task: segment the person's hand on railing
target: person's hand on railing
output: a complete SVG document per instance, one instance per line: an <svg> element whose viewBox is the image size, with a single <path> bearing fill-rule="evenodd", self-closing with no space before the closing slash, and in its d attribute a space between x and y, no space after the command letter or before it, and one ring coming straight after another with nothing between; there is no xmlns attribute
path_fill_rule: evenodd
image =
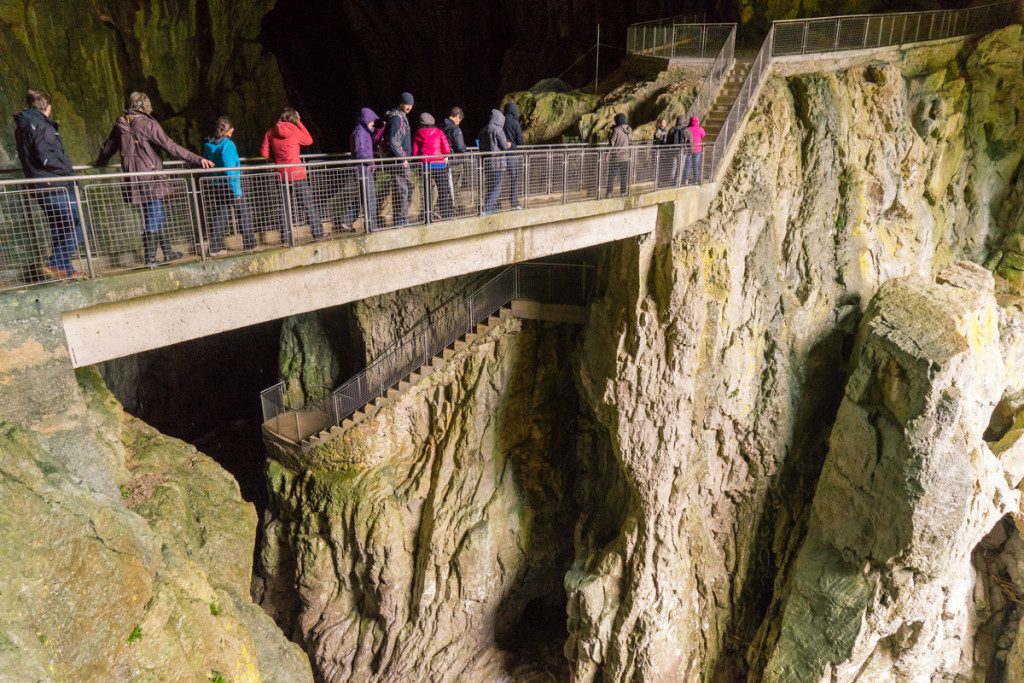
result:
<svg viewBox="0 0 1024 683"><path fill-rule="evenodd" d="M200 164L203 169L209 169L214 167L215 165L213 161L205 158L201 160Z"/></svg>

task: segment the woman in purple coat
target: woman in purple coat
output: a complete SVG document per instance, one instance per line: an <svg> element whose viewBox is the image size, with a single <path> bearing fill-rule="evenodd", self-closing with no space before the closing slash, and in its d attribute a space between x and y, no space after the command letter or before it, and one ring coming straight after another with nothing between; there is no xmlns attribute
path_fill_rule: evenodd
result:
<svg viewBox="0 0 1024 683"><path fill-rule="evenodd" d="M366 232L371 232L377 228L377 202L374 175L374 133L378 127L376 114L371 109L364 107L360 111L350 139L350 148L354 159L369 160L369 163L357 164L356 169L360 195L364 198L367 211L364 224ZM358 201L352 201L347 208L343 222L348 226L352 225L359 211Z"/></svg>

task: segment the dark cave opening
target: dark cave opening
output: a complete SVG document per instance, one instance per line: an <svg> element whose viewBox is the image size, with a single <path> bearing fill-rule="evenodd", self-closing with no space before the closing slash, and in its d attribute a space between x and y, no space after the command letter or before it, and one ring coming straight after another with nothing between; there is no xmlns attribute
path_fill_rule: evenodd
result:
<svg viewBox="0 0 1024 683"><path fill-rule="evenodd" d="M321 151L346 151L358 108L369 105L379 116L395 105L401 92L410 90L416 98L413 121L425 110L440 121L454 104L466 111L463 129L470 140L485 123L490 109L498 106L505 93L530 88L535 82L565 72L562 78L578 88L593 82L595 60L587 52L595 45L597 24L601 25L601 74L606 76L622 62L627 28L630 23L688 11L664 0L552 4L536 1L497 3L472 0L454 5L421 0L400 3L359 0L340 3L333 0L279 0L263 20L260 41L278 60L291 104L301 111Z"/></svg>

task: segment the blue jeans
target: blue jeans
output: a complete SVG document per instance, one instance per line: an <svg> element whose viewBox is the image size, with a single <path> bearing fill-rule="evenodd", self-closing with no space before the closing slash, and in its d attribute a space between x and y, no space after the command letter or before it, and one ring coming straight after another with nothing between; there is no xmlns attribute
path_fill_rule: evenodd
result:
<svg viewBox="0 0 1024 683"><path fill-rule="evenodd" d="M483 211L487 213L491 213L496 211L502 188L506 167L505 159L501 157L493 157L485 160L485 177L488 189Z"/></svg>
<svg viewBox="0 0 1024 683"><path fill-rule="evenodd" d="M64 271L69 275L75 273L71 260L74 256L78 246L83 240L83 234L78 212L77 202L68 192L54 189L45 192L37 199L49 224L52 247L52 254L47 261L49 267Z"/></svg>
<svg viewBox="0 0 1024 683"><path fill-rule="evenodd" d="M143 204L144 221L144 228L146 233L153 234L157 234L161 232L165 219L165 214L162 200L157 199L148 201Z"/></svg>
<svg viewBox="0 0 1024 683"><path fill-rule="evenodd" d="M701 172L701 162L702 152L694 152L687 156L683 174L683 184L699 184Z"/></svg>
<svg viewBox="0 0 1024 683"><path fill-rule="evenodd" d="M256 242L254 232L252 212L247 199L244 195L235 195L229 189L228 193L218 194L214 200L215 205L210 230L209 241L209 249L210 253L220 251L223 247L223 235L233 209L243 238L243 248L248 251L256 248Z"/></svg>

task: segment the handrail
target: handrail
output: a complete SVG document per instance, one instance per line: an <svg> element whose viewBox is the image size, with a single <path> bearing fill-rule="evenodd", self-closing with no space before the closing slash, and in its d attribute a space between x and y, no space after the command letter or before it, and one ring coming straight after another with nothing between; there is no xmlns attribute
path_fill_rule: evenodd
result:
<svg viewBox="0 0 1024 683"><path fill-rule="evenodd" d="M730 33L705 77L685 115L685 120L689 121L694 115L703 119L717 96L720 89L732 67L735 60L735 54L736 25L732 25Z"/></svg>
<svg viewBox="0 0 1024 683"><path fill-rule="evenodd" d="M447 155L447 167L435 168L431 156L362 160L329 160L299 164L269 164L207 169L169 169L147 172L94 174L41 179L0 180L0 291L81 276L93 278L149 266L187 256L204 261L221 255L228 249L255 249L261 236L264 244L290 246L356 232L355 219L362 218L362 231L426 225L506 211L597 199L614 184L620 193L643 193L706 182L706 163L685 145L653 147L642 142L624 149L588 144ZM390 199L391 213L378 211L378 197ZM224 233L242 234L226 246ZM405 182L404 212L399 192ZM67 265L60 266L59 254L64 253ZM82 228L80 237L74 238L74 227Z"/></svg>
<svg viewBox="0 0 1024 683"><path fill-rule="evenodd" d="M296 443L337 425L376 399L386 395L389 390L489 317L514 300L555 300L559 303L583 305L586 295L586 271L591 267L582 264L545 263L525 263L506 267L468 294L437 309L426 319L428 324L417 324L364 368L329 394L300 410L288 409L284 404L284 383L280 382L262 391L260 396L265 424L274 419L275 433L281 434L281 422L295 425ZM543 274L539 288L537 277L530 272Z"/></svg>
<svg viewBox="0 0 1024 683"><path fill-rule="evenodd" d="M730 34L735 28L735 23L689 23L678 22L651 25L647 26L637 25L630 26L627 32L627 53L671 59L680 59L700 61L713 60L712 54L717 55Z"/></svg>

